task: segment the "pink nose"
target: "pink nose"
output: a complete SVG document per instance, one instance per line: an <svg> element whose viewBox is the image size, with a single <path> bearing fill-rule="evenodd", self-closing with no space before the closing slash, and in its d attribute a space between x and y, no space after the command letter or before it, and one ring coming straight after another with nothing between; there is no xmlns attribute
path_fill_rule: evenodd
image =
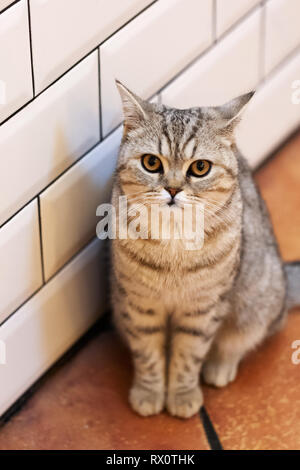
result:
<svg viewBox="0 0 300 470"><path fill-rule="evenodd" d="M166 188L166 189L174 199L175 195L181 190L174 188Z"/></svg>

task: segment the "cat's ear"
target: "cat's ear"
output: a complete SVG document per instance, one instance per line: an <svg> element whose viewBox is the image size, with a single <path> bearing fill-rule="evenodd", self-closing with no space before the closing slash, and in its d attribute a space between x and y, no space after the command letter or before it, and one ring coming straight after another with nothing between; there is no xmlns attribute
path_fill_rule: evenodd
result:
<svg viewBox="0 0 300 470"><path fill-rule="evenodd" d="M217 107L216 109L221 117L222 123L221 127L230 127L232 130L240 120L243 112L247 104L254 94L256 92L252 91L251 92L241 95L235 98L221 106Z"/></svg>
<svg viewBox="0 0 300 470"><path fill-rule="evenodd" d="M230 147L235 143L235 130L236 126L240 121L243 113L248 103L254 94L256 92L252 91L251 92L241 95L235 98L221 106L210 108L215 124L215 128L225 146Z"/></svg>
<svg viewBox="0 0 300 470"><path fill-rule="evenodd" d="M118 89L121 97L123 107L124 125L124 132L125 134L131 130L139 127L142 121L148 119L147 109L149 104L141 99L127 88L119 81L115 80Z"/></svg>
<svg viewBox="0 0 300 470"><path fill-rule="evenodd" d="M219 106L215 109L219 115L220 119L218 123L219 129L227 130L227 132L232 132L237 124L240 122L242 114L246 107L246 106L254 94L254 91L249 91L251 92L243 94L226 103L221 106Z"/></svg>

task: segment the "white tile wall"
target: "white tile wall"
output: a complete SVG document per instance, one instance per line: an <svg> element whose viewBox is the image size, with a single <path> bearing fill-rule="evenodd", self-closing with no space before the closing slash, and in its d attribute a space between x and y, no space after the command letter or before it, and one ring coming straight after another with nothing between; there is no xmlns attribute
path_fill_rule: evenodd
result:
<svg viewBox="0 0 300 470"><path fill-rule="evenodd" d="M105 307L105 284L103 276L103 266L101 260L102 245L98 240L93 242L68 265L53 279L1 326L0 331L0 339L6 346L6 365L0 364L0 415L34 382L98 319Z"/></svg>
<svg viewBox="0 0 300 470"><path fill-rule="evenodd" d="M299 87L297 93L299 104L293 104L292 99L292 93L296 91L291 87L296 78L300 78L300 52L298 52L289 62L286 66L265 82L263 86L252 99L247 108L237 131L237 143L242 152L248 159L253 167L257 166L266 157L294 130L300 126L300 98Z"/></svg>
<svg viewBox="0 0 300 470"><path fill-rule="evenodd" d="M102 0L30 0L33 48L33 55L36 89L39 92L112 33L141 10L150 4L152 0Z"/></svg>
<svg viewBox="0 0 300 470"><path fill-rule="evenodd" d="M120 142L123 130L119 128L67 172L45 191L41 195L41 210L43 249L46 279L53 275L65 262L96 234L95 228L98 221L96 215L96 209L102 202L109 202L111 190L111 176L115 167Z"/></svg>
<svg viewBox="0 0 300 470"><path fill-rule="evenodd" d="M16 115L0 127L0 146L1 150L0 159L0 224L40 191L57 176L86 151L99 140L99 109L97 63L97 54L94 52L45 92Z"/></svg>
<svg viewBox="0 0 300 470"><path fill-rule="evenodd" d="M0 0L0 12L14 2L14 0Z"/></svg>
<svg viewBox="0 0 300 470"><path fill-rule="evenodd" d="M294 49L300 44L300 0L270 0L265 4L266 12L266 19L265 32L266 36L265 51L265 73L267 74Z"/></svg>
<svg viewBox="0 0 300 470"><path fill-rule="evenodd" d="M210 44L212 39L212 0L189 0L187 8L187 0L164 0L156 3L130 23L100 47L101 93L103 134L105 135L121 122L121 105L119 96L113 79L117 78L142 97L148 98L153 94Z"/></svg>
<svg viewBox="0 0 300 470"><path fill-rule="evenodd" d="M219 37L235 23L252 8L260 2L260 0L216 0L216 36Z"/></svg>
<svg viewBox="0 0 300 470"><path fill-rule="evenodd" d="M183 108L199 106L219 105L236 96L255 88L257 84L259 76L259 58L260 48L259 44L260 16L260 11L256 11L251 14L249 18L235 29L231 34L227 36L211 50L206 54L162 91L161 96L162 102L167 105Z"/></svg>
<svg viewBox="0 0 300 470"><path fill-rule="evenodd" d="M35 200L13 217L0 231L0 323L41 286L42 282L41 259L37 202Z"/></svg>
<svg viewBox="0 0 300 470"><path fill-rule="evenodd" d="M25 0L21 0L3 13L0 17L0 122L6 118L24 104L33 97L32 84L28 22L27 4Z"/></svg>

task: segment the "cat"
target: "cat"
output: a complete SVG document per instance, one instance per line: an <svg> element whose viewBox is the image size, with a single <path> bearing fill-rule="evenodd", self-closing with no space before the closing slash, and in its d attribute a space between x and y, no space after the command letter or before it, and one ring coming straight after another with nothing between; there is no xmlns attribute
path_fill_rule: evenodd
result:
<svg viewBox="0 0 300 470"><path fill-rule="evenodd" d="M144 101L116 80L122 100L124 120L123 134L113 186L112 203L118 213L119 196L127 197L129 221L134 220L130 209L144 205L149 212L150 204L159 205L163 218L167 218L171 209L179 215L184 204L204 205L204 243L200 250L188 249L181 239L129 238L117 237L111 241L111 295L114 323L130 348L134 366L134 380L128 397L132 408L142 416L157 414L166 408L171 415L186 419L198 412L204 401L200 385L200 373L206 383L218 387L224 387L235 379L240 361L267 337L283 327L288 308L300 304L300 262L285 264L281 260L266 207L254 182L248 164L235 145L234 130L253 92L242 95L219 107L198 107L182 110ZM146 226L145 212L138 225Z"/></svg>

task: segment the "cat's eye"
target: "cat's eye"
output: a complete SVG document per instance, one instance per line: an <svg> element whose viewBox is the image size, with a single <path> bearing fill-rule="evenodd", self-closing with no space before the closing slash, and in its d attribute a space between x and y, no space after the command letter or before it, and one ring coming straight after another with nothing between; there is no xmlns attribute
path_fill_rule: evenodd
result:
<svg viewBox="0 0 300 470"><path fill-rule="evenodd" d="M141 157L142 166L145 167L143 168L149 172L154 173L162 172L163 167L162 164L161 160L156 156L151 154L146 154Z"/></svg>
<svg viewBox="0 0 300 470"><path fill-rule="evenodd" d="M203 177L207 175L210 171L212 166L211 162L207 160L195 160L190 166L188 170L188 174L197 177Z"/></svg>

